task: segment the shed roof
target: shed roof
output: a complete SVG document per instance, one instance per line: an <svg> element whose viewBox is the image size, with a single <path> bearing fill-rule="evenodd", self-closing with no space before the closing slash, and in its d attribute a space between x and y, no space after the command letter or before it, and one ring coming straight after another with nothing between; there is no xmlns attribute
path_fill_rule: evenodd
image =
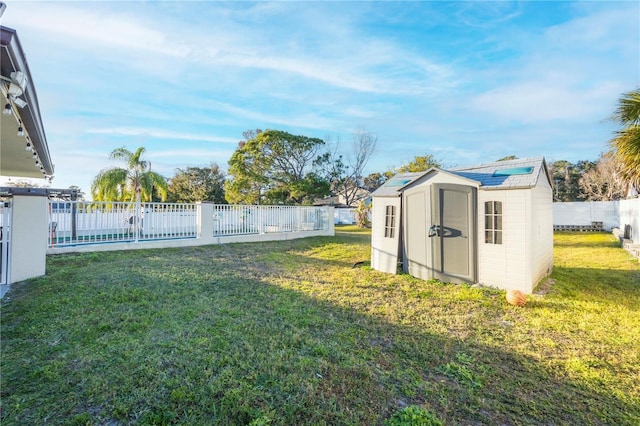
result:
<svg viewBox="0 0 640 426"><path fill-rule="evenodd" d="M395 175L372 193L372 197L395 197L399 196L404 188L427 173L428 172L413 172L409 173L403 173Z"/></svg>
<svg viewBox="0 0 640 426"><path fill-rule="evenodd" d="M397 197L409 186L424 176L432 172L445 172L478 182L483 189L513 189L530 188L536 186L541 175L551 184L546 164L543 157L500 161L472 166L459 167L443 170L432 168L424 172L404 173L396 175L376 190L371 196L378 197Z"/></svg>
<svg viewBox="0 0 640 426"><path fill-rule="evenodd" d="M542 176L550 182L548 172L545 161L543 157L530 158L500 161L473 166L454 168L447 170L450 172L463 177L474 180L480 183L481 187L485 189L505 189L528 188L534 187L538 183L538 179Z"/></svg>

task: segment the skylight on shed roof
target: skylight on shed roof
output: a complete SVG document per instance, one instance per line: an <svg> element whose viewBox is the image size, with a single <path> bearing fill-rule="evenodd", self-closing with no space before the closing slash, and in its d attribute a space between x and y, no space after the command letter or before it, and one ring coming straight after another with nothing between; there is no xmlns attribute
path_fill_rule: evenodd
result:
<svg viewBox="0 0 640 426"><path fill-rule="evenodd" d="M496 170L493 174L493 176L503 176L524 175L531 174L533 171L533 167L515 167L517 168L512 168L502 169Z"/></svg>
<svg viewBox="0 0 640 426"><path fill-rule="evenodd" d="M385 186L392 187L401 187L411 182L411 179L401 178L391 178L385 185Z"/></svg>

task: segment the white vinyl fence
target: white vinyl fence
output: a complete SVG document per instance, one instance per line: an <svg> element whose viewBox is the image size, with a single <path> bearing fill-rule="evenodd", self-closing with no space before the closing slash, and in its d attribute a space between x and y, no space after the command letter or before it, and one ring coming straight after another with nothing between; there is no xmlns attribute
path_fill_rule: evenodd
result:
<svg viewBox="0 0 640 426"><path fill-rule="evenodd" d="M294 206L265 206L243 205L215 205L214 210L214 236L253 234L322 230L327 229L326 210L316 207Z"/></svg>
<svg viewBox="0 0 640 426"><path fill-rule="evenodd" d="M633 241L640 242L640 198L615 201L587 202L575 202L553 203L553 220L554 226L588 226L595 222L601 222L605 230L609 231L614 227L620 228L623 232L627 228Z"/></svg>
<svg viewBox="0 0 640 426"><path fill-rule="evenodd" d="M95 202L49 201L49 248L55 248L94 244L160 241L175 239L216 238L249 235L261 235L271 233L329 231L329 207L232 205L153 203ZM203 231L209 235L202 235Z"/></svg>
<svg viewBox="0 0 640 426"><path fill-rule="evenodd" d="M336 225L351 224L356 224L356 208L336 208L334 211L334 222Z"/></svg>

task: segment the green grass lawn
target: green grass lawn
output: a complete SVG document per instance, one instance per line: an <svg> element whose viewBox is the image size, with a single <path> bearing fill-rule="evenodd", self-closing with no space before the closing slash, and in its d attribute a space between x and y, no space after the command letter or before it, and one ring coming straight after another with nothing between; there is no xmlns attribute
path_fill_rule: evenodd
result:
<svg viewBox="0 0 640 426"><path fill-rule="evenodd" d="M370 234L353 228L339 228L336 236L277 242L55 256L48 259L47 276L16 285L1 304L1 424L101 424L342 425L401 424L402 418L437 418L444 424L640 425L640 265L618 246L614 237L607 234L555 234L555 282L545 296L528 296L528 304L520 309L506 304L503 291L422 281L407 275L387 275L353 263L369 260Z"/></svg>

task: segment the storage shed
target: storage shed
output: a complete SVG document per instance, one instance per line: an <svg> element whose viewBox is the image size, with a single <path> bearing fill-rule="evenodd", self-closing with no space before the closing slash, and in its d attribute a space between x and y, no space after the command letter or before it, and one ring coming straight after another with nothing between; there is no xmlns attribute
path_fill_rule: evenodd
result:
<svg viewBox="0 0 640 426"><path fill-rule="evenodd" d="M516 289L530 294L539 281L551 272L553 264L552 188L545 160L541 157L504 161L468 167L443 170L433 168L425 172L396 175L373 193L371 266L376 270L396 274L400 262L405 272L422 279L437 279L448 282L478 283L503 289Z"/></svg>

